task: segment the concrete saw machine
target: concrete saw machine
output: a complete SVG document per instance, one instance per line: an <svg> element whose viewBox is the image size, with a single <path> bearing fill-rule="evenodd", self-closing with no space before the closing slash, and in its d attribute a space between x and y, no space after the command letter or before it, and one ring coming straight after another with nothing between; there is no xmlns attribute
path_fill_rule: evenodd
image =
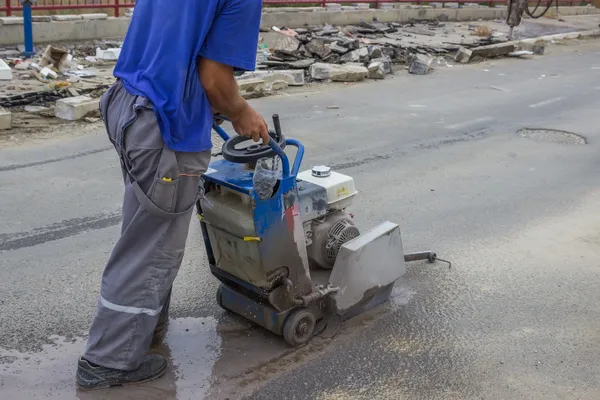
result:
<svg viewBox="0 0 600 400"><path fill-rule="evenodd" d="M304 147L298 140L284 138L278 116L274 115L270 143L266 145L241 136L230 137L218 124L213 127L225 142L221 151L222 159L213 160L203 177L199 189L197 208L211 272L221 283L216 294L218 304L284 338L289 345L296 347L304 344L317 334L333 336L342 322L389 300L394 283L406 273L406 262L424 260L434 263L437 258L435 253L428 251L404 255L400 227L388 220L361 234L348 210L357 193L353 179L321 165L300 173ZM274 166L275 178L265 187L264 182L258 182L259 167L270 161ZM291 165L286 152L290 148L295 148L295 159Z"/></svg>

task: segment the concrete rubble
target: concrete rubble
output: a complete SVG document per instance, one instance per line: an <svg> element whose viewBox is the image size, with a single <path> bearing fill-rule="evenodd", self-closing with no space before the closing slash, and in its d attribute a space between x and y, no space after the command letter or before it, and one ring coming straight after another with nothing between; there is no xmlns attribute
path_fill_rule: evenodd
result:
<svg viewBox="0 0 600 400"><path fill-rule="evenodd" d="M406 23L361 20L355 25L335 26L329 24L291 28L274 26L261 32L257 55L256 71L236 74L240 92L246 99L260 97L312 82L358 82L366 79L383 80L394 74L394 70L405 70L414 75L429 74L434 68L445 68L451 59L463 63L493 57L542 55L545 47L543 42L519 46L506 42L506 34L502 32L503 22L461 23L444 22L448 17L442 13L438 20L413 20ZM91 41L45 45L36 48L36 56L28 60L22 56L23 46L0 48L0 106L7 110L3 116L3 130L8 126L6 114L12 112L21 115L56 117L70 121L95 122L98 116L89 116L89 110L97 106L97 100L114 81L112 71L120 55L122 42L118 40ZM39 21L59 21L104 19L106 14L87 14L83 16L39 16ZM0 18L1 24L22 24L22 18Z"/></svg>

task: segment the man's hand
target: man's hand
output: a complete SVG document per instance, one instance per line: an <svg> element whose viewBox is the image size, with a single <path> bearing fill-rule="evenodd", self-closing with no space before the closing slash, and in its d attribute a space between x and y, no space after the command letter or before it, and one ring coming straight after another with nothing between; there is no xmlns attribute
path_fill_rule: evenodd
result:
<svg viewBox="0 0 600 400"><path fill-rule="evenodd" d="M247 105L240 114L232 117L232 124L235 131L240 135L247 137L251 137L257 143L261 138L264 144L268 144L270 140L267 123L262 116L251 107Z"/></svg>
<svg viewBox="0 0 600 400"><path fill-rule="evenodd" d="M264 144L268 144L270 140L267 124L260 114L250 107L246 101L239 95L238 86L233 73L233 67L204 58L200 58L198 66L200 79L213 111L218 110L225 116L231 119L235 131L240 135L253 138L255 142L262 138Z"/></svg>

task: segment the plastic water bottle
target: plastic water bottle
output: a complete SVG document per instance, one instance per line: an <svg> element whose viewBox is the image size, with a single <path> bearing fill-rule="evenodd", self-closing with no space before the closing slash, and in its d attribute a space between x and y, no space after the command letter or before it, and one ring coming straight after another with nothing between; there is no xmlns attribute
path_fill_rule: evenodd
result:
<svg viewBox="0 0 600 400"><path fill-rule="evenodd" d="M261 199L269 199L273 194L273 190L280 176L280 172L278 166L277 158L261 158L256 164L253 177L253 182L254 190Z"/></svg>

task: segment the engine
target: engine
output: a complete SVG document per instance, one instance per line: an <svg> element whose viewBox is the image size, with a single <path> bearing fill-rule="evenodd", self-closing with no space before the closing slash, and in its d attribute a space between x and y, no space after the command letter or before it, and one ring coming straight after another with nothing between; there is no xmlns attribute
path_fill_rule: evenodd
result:
<svg viewBox="0 0 600 400"><path fill-rule="evenodd" d="M347 207L351 205L357 192L351 177L331 171L328 167L320 166L314 168L310 171L304 171L298 175L299 200L304 228L308 256L311 268L332 269L340 249L343 244L359 236L360 232L353 222L352 215L345 211Z"/></svg>

